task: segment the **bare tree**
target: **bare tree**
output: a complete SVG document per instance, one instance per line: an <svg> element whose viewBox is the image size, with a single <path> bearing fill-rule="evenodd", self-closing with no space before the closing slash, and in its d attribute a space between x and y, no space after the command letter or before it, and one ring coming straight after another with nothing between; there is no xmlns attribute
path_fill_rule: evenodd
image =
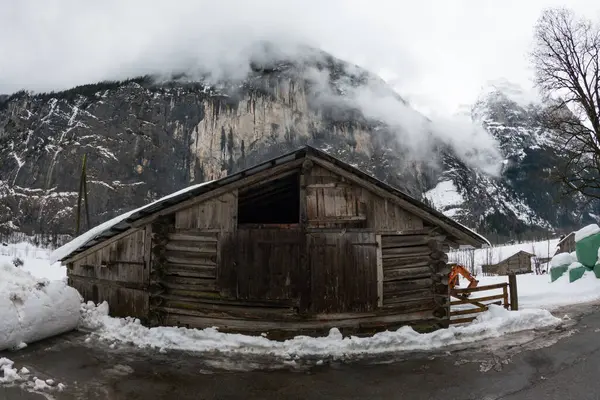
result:
<svg viewBox="0 0 600 400"><path fill-rule="evenodd" d="M565 194L571 195L579 193L591 199L600 197L600 69L599 65L600 41L600 28L589 20L575 16L569 9L547 9L543 12L535 28L535 45L532 57L536 78L536 84L547 97L549 106L541 114L541 121L547 128L556 133L556 138L564 147L565 163L556 167L556 177L564 184Z"/></svg>

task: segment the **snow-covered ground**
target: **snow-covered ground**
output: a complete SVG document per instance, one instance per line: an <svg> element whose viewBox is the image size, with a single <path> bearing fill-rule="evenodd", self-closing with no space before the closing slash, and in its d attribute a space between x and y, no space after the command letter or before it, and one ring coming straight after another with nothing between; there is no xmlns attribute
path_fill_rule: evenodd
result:
<svg viewBox="0 0 600 400"><path fill-rule="evenodd" d="M546 274L542 275L529 274L517 275L517 284L519 300L519 309L539 309L553 310L558 307L595 301L600 301L600 279L596 278L593 272L586 272L583 277L573 283L569 283L569 278L567 273L554 282L550 282L550 275ZM490 285L507 282L507 277L503 276L478 276L479 286ZM503 292L500 290L491 290L485 292L485 296L492 296ZM467 282L461 280L461 286L466 288Z"/></svg>
<svg viewBox="0 0 600 400"><path fill-rule="evenodd" d="M512 312L497 306L491 306L489 311L482 314L471 324L423 334L419 334L409 327L403 327L397 330L381 332L369 337L343 337L338 329L331 329L327 337L298 336L287 341L275 341L259 336L224 333L212 328L202 330L171 327L148 328L141 325L139 321L131 318L119 319L108 317L108 305L104 303L96 307L92 302L82 307L82 327L92 331L92 335L113 344L124 343L142 348L173 349L188 351L234 353L258 355L265 354L292 360L303 357L328 357L339 359L356 356L423 350L433 350L452 345L468 343L500 336L509 333L538 328L559 325L561 321L546 310L534 309Z"/></svg>
<svg viewBox="0 0 600 400"><path fill-rule="evenodd" d="M560 320L552 316L549 311L558 306L600 299L600 282L590 273L572 284L564 277L551 284L548 275L518 275L520 311L512 312L493 306L470 324L421 335L408 327L380 333L366 338L343 337L337 329L332 329L328 336L317 338L300 336L286 341L273 341L261 336L256 337L223 333L214 328L200 330L170 327L149 328L142 326L138 320L131 318L120 319L108 317L108 304L81 304L78 297L65 285L66 271L57 264L50 264L47 251L34 248L30 245L18 244L0 250L0 264L4 275L0 279L0 305L17 308L14 302L17 298L10 293L17 293L25 299L20 309L26 311L10 323L20 331L27 324L38 324L52 333L50 326L58 321L68 321L68 326L75 325L90 333L90 339L97 338L115 346L126 345L163 350L175 349L191 351L217 351L225 353L267 354L294 360L298 357L328 357L341 358L359 355L421 350L429 350L496 337L507 333L560 324ZM492 248L494 254L503 254L523 248L533 248L540 257L548 253L548 242ZM11 333L9 340L11 348L41 338L32 336L15 336ZM481 286L506 281L506 277L479 277ZM21 258L25 264L17 269L11 263L15 256ZM42 329L24 329L28 332L42 333ZM19 372L12 367L7 376ZM27 319L29 313L38 317ZM71 310L63 315L57 313L66 310ZM48 308L48 302L52 302L53 308ZM550 253L555 245L550 243ZM73 313L74 306L78 311Z"/></svg>

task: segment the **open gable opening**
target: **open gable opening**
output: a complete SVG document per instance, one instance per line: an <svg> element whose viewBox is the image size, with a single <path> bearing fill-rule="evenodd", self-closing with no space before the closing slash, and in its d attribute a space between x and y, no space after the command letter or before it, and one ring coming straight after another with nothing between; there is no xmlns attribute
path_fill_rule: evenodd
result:
<svg viewBox="0 0 600 400"><path fill-rule="evenodd" d="M288 175L288 176L249 188L239 192L238 197L238 225L247 224L299 224L300 200L299 173Z"/></svg>

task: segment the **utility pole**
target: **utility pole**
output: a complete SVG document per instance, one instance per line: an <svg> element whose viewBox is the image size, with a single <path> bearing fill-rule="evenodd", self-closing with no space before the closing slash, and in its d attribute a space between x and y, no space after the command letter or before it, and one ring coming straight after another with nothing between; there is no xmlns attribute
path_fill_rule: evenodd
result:
<svg viewBox="0 0 600 400"><path fill-rule="evenodd" d="M83 158L79 189L77 205L76 228L76 236L79 236L81 223L80 225L81 207L82 199L83 199L86 212L86 221L88 229L91 227L90 222L89 208L88 204L87 189L87 177L86 172L87 154L84 154Z"/></svg>

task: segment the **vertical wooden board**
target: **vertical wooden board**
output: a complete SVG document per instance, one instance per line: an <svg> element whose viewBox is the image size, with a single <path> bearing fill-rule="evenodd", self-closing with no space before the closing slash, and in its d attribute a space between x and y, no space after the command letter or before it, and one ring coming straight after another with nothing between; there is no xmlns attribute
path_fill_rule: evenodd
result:
<svg viewBox="0 0 600 400"><path fill-rule="evenodd" d="M175 227L178 229L209 229L213 230L217 229L230 232L235 230L237 214L237 191L224 194L220 196L175 212Z"/></svg>
<svg viewBox="0 0 600 400"><path fill-rule="evenodd" d="M316 189L317 197L317 218L320 218L326 216L326 197L324 192L324 188L318 188ZM322 224L318 224L318 227L324 227L324 225Z"/></svg>
<svg viewBox="0 0 600 400"><path fill-rule="evenodd" d="M309 220L315 220L318 216L318 208L317 193L316 189L312 188L307 188L306 193L306 215Z"/></svg>
<svg viewBox="0 0 600 400"><path fill-rule="evenodd" d="M150 275L152 258L152 225L148 223L145 227L144 254L144 282L149 283L150 279Z"/></svg>
<svg viewBox="0 0 600 400"><path fill-rule="evenodd" d="M237 267L236 263L241 251L238 238L239 232L225 232L220 234L218 244L217 284L220 290L221 297L228 298L237 298Z"/></svg>
<svg viewBox="0 0 600 400"><path fill-rule="evenodd" d="M384 279L383 273L382 250L382 242L381 235L376 235L377 249L376 259L377 277L377 303L378 307L383 307L383 277Z"/></svg>

